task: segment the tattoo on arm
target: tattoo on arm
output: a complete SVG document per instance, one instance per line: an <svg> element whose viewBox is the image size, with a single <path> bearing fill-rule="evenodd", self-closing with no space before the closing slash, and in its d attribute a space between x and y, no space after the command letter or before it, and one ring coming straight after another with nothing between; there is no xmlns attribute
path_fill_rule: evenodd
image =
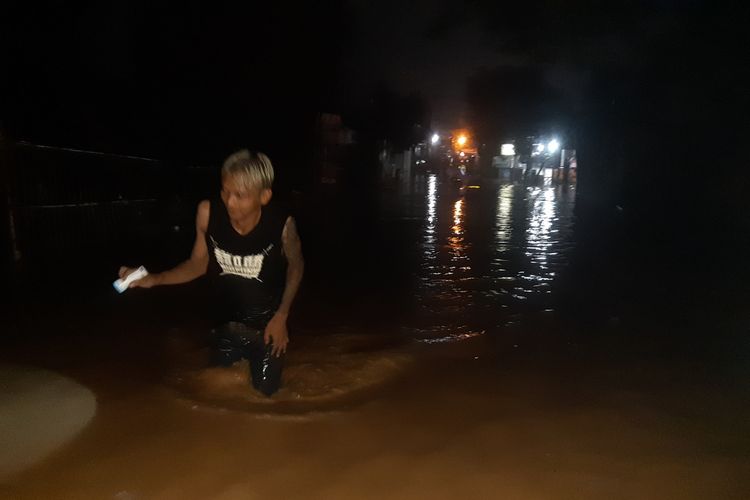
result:
<svg viewBox="0 0 750 500"><path fill-rule="evenodd" d="M300 262L303 260L301 246L301 242L297 231L295 222L293 218L289 217L284 227L282 234L283 252L290 264Z"/></svg>
<svg viewBox="0 0 750 500"><path fill-rule="evenodd" d="M288 314L301 282L304 271L304 261L301 248L301 242L297 232L295 223L293 217L288 217L282 233L282 247L283 253L287 259L289 264L287 269L285 290L284 290L281 303L278 311L284 314Z"/></svg>

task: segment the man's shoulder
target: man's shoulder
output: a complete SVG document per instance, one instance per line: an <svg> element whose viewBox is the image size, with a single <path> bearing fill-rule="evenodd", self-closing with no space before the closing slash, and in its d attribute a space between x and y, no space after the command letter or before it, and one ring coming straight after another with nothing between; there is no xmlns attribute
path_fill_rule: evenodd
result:
<svg viewBox="0 0 750 500"><path fill-rule="evenodd" d="M281 230L290 216L291 216L291 212L286 204L282 202L271 202L262 208L264 216L271 224L274 228L274 233L276 229Z"/></svg>
<svg viewBox="0 0 750 500"><path fill-rule="evenodd" d="M199 227L205 231L208 226L210 215L210 209L211 205L210 200L206 199L201 201L200 201L197 208L196 221Z"/></svg>

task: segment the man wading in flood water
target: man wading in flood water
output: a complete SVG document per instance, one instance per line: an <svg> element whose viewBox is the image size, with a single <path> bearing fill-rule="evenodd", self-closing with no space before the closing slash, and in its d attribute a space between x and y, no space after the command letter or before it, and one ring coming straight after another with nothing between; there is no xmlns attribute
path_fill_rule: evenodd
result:
<svg viewBox="0 0 750 500"><path fill-rule="evenodd" d="M300 241L293 218L274 205L270 205L274 175L272 164L265 154L242 150L228 157L221 170L222 188L220 198L199 202L196 218L196 238L190 258L168 271L152 274L134 282L129 286L148 288L158 285L182 284L207 274L220 325L214 330L216 345L215 354L217 365L229 366L243 358L249 359L251 382L256 389L270 397L280 386L283 357L288 344L287 320L291 305L302 280L304 265ZM122 267L119 272L121 279L133 272L132 268Z"/></svg>

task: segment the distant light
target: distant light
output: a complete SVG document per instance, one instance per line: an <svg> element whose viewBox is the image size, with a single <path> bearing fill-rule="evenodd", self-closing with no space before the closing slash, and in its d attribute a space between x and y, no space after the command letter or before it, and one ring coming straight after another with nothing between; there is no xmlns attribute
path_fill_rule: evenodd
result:
<svg viewBox="0 0 750 500"><path fill-rule="evenodd" d="M468 139L467 138L465 135L462 135L458 137L457 142L459 146L464 146L466 143Z"/></svg>
<svg viewBox="0 0 750 500"><path fill-rule="evenodd" d="M481 187L478 185L468 185L467 188L472 189L478 189Z"/></svg>
<svg viewBox="0 0 750 500"><path fill-rule="evenodd" d="M559 149L560 145L559 141L555 139L553 139L548 143L547 148L549 153L554 153Z"/></svg>
<svg viewBox="0 0 750 500"><path fill-rule="evenodd" d="M538 153L542 153L545 149L545 148L544 144L537 144L536 151Z"/></svg>
<svg viewBox="0 0 750 500"><path fill-rule="evenodd" d="M465 152L461 151L459 154L459 156L463 157L465 156Z"/></svg>
<svg viewBox="0 0 750 500"><path fill-rule="evenodd" d="M436 133L432 135L431 139L431 143L434 145L438 143L440 138L438 134Z"/></svg>
<svg viewBox="0 0 750 500"><path fill-rule="evenodd" d="M514 144L510 143L506 143L508 144L502 144L501 147L501 155L504 156L515 156L515 148Z"/></svg>

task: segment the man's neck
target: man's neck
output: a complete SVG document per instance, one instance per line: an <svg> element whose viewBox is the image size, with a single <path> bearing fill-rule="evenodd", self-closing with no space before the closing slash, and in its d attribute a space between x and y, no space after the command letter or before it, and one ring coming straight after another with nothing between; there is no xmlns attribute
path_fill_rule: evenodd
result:
<svg viewBox="0 0 750 500"><path fill-rule="evenodd" d="M239 220L229 219L232 226L239 234L244 236L253 230L257 225L260 219L261 215L261 210L259 209L255 214L251 214L244 218Z"/></svg>

